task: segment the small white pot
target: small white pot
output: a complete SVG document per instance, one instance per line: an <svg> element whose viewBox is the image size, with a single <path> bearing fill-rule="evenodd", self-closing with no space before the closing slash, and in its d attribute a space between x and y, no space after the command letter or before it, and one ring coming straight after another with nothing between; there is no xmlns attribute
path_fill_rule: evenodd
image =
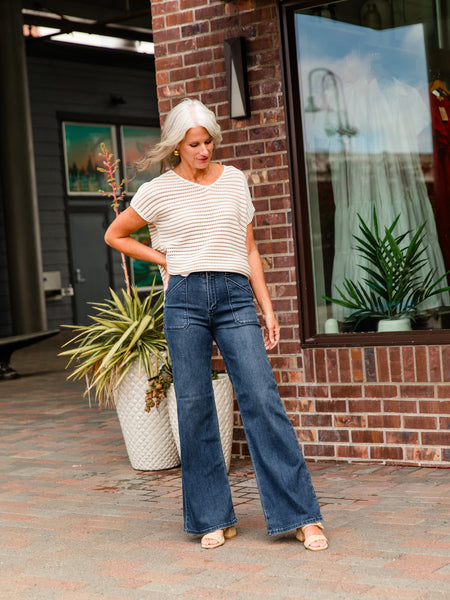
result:
<svg viewBox="0 0 450 600"><path fill-rule="evenodd" d="M408 318L404 318L402 319L383 319L378 322L378 332L386 332L405 331L409 331L412 329L411 324L411 320Z"/></svg>
<svg viewBox="0 0 450 600"><path fill-rule="evenodd" d="M213 380L213 388L223 453L225 461L227 472L229 471L231 460L234 422L233 418L234 406L234 397L232 385L228 375L220 372L217 379ZM178 452L180 452L180 443L176 399L174 386L172 383L167 392L167 403L170 423Z"/></svg>
<svg viewBox="0 0 450 600"><path fill-rule="evenodd" d="M143 366L139 375L139 362L137 359L130 368L116 391L116 408L130 462L134 469L147 471L168 469L178 466L180 462L179 454L173 436L168 414L167 403L163 401L159 407L151 409L148 414L145 410L145 397L148 386L148 379Z"/></svg>

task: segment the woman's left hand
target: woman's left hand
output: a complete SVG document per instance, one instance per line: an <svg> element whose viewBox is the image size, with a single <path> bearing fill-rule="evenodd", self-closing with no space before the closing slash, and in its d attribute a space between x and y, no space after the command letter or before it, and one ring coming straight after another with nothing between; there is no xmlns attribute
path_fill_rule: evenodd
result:
<svg viewBox="0 0 450 600"><path fill-rule="evenodd" d="M265 327L264 343L266 350L270 350L276 347L280 339L280 328L274 314L271 313L263 316Z"/></svg>
<svg viewBox="0 0 450 600"><path fill-rule="evenodd" d="M165 292L167 291L170 277L170 275L166 270L166 275L163 281L163 291Z"/></svg>

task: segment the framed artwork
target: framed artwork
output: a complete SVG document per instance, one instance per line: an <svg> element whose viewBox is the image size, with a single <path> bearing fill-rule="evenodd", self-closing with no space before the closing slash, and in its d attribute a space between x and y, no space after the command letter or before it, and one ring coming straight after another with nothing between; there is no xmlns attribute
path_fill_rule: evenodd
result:
<svg viewBox="0 0 450 600"><path fill-rule="evenodd" d="M127 194L134 194L140 185L159 175L159 165L155 165L151 170L139 171L137 163L142 159L151 146L158 142L160 138L160 127L155 127L121 126L120 130L121 136L123 164L125 183L125 189Z"/></svg>
<svg viewBox="0 0 450 600"><path fill-rule="evenodd" d="M96 167L102 167L101 146L103 142L108 150L117 155L117 149L113 125L64 121L62 125L66 184L67 195L97 195L100 188L105 189L105 183L104 174L98 171Z"/></svg>
<svg viewBox="0 0 450 600"><path fill-rule="evenodd" d="M162 289L163 285L162 279L159 268L156 264L131 258L132 274L132 283L141 291L149 290L155 281L155 287ZM144 226L131 235L140 242L149 245L151 245L148 226Z"/></svg>

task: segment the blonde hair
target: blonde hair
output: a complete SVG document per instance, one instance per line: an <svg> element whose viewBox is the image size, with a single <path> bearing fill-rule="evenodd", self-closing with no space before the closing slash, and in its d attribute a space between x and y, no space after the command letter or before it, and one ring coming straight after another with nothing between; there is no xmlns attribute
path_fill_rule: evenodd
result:
<svg viewBox="0 0 450 600"><path fill-rule="evenodd" d="M140 171L146 169L159 162L161 173L166 170L175 168L180 162L180 157L174 155L174 151L179 143L183 140L188 130L194 127L204 127L212 137L214 142L215 147L221 142L222 138L220 131L220 127L216 119L214 112L207 108L204 104L197 100L186 98L172 109L167 116L162 129L160 141L148 151L142 160L139 164Z"/></svg>

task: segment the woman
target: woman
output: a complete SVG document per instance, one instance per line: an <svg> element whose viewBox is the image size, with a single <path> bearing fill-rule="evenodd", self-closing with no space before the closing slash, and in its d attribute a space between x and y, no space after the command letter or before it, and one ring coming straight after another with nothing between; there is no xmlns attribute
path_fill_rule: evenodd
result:
<svg viewBox="0 0 450 600"><path fill-rule="evenodd" d="M213 113L197 100L185 99L172 110L165 121L160 142L146 156L146 167L160 161L163 174L140 187L128 208L119 215L106 232L105 239L108 244L133 258L159 264L165 289L164 326L172 363L179 421L182 471L184 526L186 533L202 535L201 546L208 549L215 548L236 534L236 521L226 469L222 452L211 379L211 356L213 339L220 349L238 401L258 485L269 535L296 529L296 537L313 551L325 550L328 545L322 529L319 505L293 428L284 410L266 352L278 344L280 331L265 282L261 261L252 232L253 207L244 174L235 168L211 161L214 146L221 141L220 128ZM131 233L145 225L149 225L153 248L149 248L132 238ZM261 309L265 327L263 337L253 301L253 293Z"/></svg>

